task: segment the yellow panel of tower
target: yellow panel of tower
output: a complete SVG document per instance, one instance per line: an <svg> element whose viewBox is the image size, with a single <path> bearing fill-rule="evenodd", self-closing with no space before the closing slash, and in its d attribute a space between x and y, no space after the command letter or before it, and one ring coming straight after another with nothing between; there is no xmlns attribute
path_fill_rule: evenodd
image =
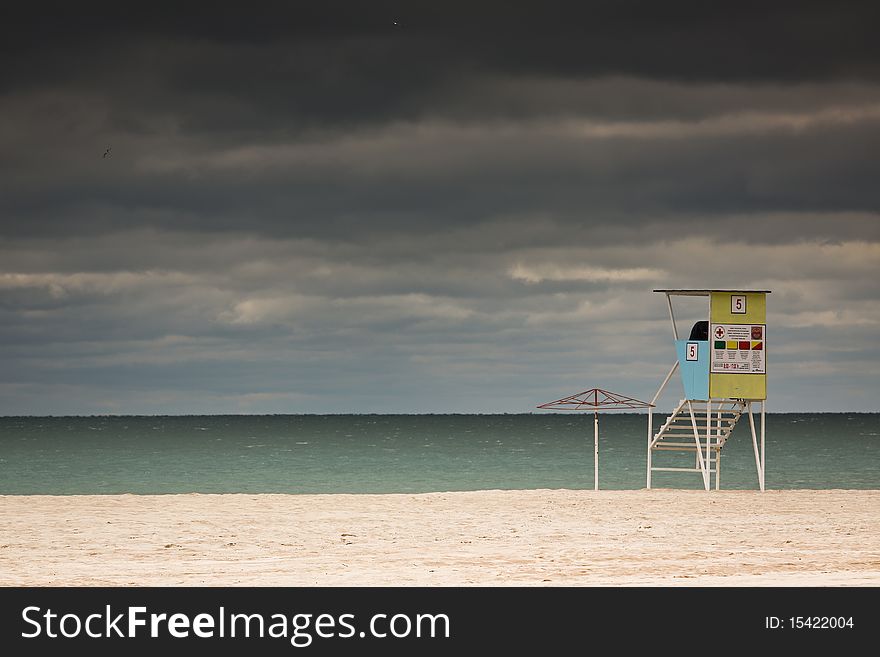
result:
<svg viewBox="0 0 880 657"><path fill-rule="evenodd" d="M712 292L710 300L710 323L715 324L766 324L766 293ZM746 374L710 373L710 397L719 398L766 399L766 374ZM746 313L731 313L731 299L733 295L746 297ZM764 347L766 350L766 335Z"/></svg>
<svg viewBox="0 0 880 657"><path fill-rule="evenodd" d="M766 293L752 293L748 294L733 292L711 292L711 300L710 321L714 324L766 324ZM746 297L746 312L738 314L731 313L731 299L733 295Z"/></svg>
<svg viewBox="0 0 880 657"><path fill-rule="evenodd" d="M766 374L736 374L710 373L710 397L715 398L744 399L761 400L766 399Z"/></svg>

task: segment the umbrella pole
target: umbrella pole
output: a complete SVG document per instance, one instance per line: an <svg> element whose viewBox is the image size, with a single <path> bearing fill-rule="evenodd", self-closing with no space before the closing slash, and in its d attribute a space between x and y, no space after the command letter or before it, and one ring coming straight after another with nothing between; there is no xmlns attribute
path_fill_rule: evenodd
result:
<svg viewBox="0 0 880 657"><path fill-rule="evenodd" d="M599 440L598 417L598 412L594 412L594 490L599 490L598 475L599 477L599 467L598 463L599 455Z"/></svg>

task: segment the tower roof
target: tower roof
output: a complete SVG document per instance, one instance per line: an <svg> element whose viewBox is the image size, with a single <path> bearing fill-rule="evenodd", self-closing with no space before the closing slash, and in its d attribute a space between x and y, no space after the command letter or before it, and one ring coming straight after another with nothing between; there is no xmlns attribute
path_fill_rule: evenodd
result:
<svg viewBox="0 0 880 657"><path fill-rule="evenodd" d="M770 294L771 290L758 290L736 289L654 289L653 292L665 293L669 295L684 296L708 296L713 292L736 293L746 294L753 293L761 293Z"/></svg>

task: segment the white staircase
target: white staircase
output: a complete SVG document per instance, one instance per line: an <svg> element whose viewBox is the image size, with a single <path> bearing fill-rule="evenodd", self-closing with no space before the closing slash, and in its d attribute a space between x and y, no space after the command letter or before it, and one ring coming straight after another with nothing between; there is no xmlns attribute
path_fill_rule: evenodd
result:
<svg viewBox="0 0 880 657"><path fill-rule="evenodd" d="M693 454L693 464L686 467L656 467L649 465L650 471L679 472L694 472L702 474L706 489L710 487L712 473L715 475L715 488L719 489L720 463L720 453L747 406L746 401L735 399L705 401L681 400L657 432L651 437L650 450L654 452L681 452Z"/></svg>

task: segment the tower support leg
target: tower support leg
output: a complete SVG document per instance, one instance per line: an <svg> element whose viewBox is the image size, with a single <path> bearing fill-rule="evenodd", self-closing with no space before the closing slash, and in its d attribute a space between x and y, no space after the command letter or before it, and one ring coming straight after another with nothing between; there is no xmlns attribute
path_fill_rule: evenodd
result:
<svg viewBox="0 0 880 657"><path fill-rule="evenodd" d="M761 450L761 470L760 468L761 478L760 487L761 491L765 491L765 419L766 399L761 401L761 434L760 438Z"/></svg>
<svg viewBox="0 0 880 657"><path fill-rule="evenodd" d="M710 490L709 477L707 465L703 458L702 448L700 443L699 434L693 409L692 402L688 399L687 403L689 410L693 431L696 448L696 452L698 461L698 466L702 473L705 490Z"/></svg>
<svg viewBox="0 0 880 657"><path fill-rule="evenodd" d="M746 403L746 409L748 414L753 446L758 481L760 490L764 491L763 452L763 416L762 419L762 447L759 453L756 429L752 411L751 400ZM763 415L763 406L762 408L762 417Z"/></svg>
<svg viewBox="0 0 880 657"><path fill-rule="evenodd" d="M721 451L720 447L722 414L721 406L720 405L717 414L716 429L715 472L715 489L720 491L720 461Z"/></svg>
<svg viewBox="0 0 880 657"><path fill-rule="evenodd" d="M705 460L706 460L710 486L711 487L712 466L711 453L711 425L712 407L711 399L706 400L706 449Z"/></svg>
<svg viewBox="0 0 880 657"><path fill-rule="evenodd" d="M599 439L598 416L598 412L594 412L594 490L599 490Z"/></svg>
<svg viewBox="0 0 880 657"><path fill-rule="evenodd" d="M651 479L652 469L652 449L651 442L652 444L653 415L652 410L649 406L648 410L647 431L647 465L646 486L649 491L652 483Z"/></svg>

